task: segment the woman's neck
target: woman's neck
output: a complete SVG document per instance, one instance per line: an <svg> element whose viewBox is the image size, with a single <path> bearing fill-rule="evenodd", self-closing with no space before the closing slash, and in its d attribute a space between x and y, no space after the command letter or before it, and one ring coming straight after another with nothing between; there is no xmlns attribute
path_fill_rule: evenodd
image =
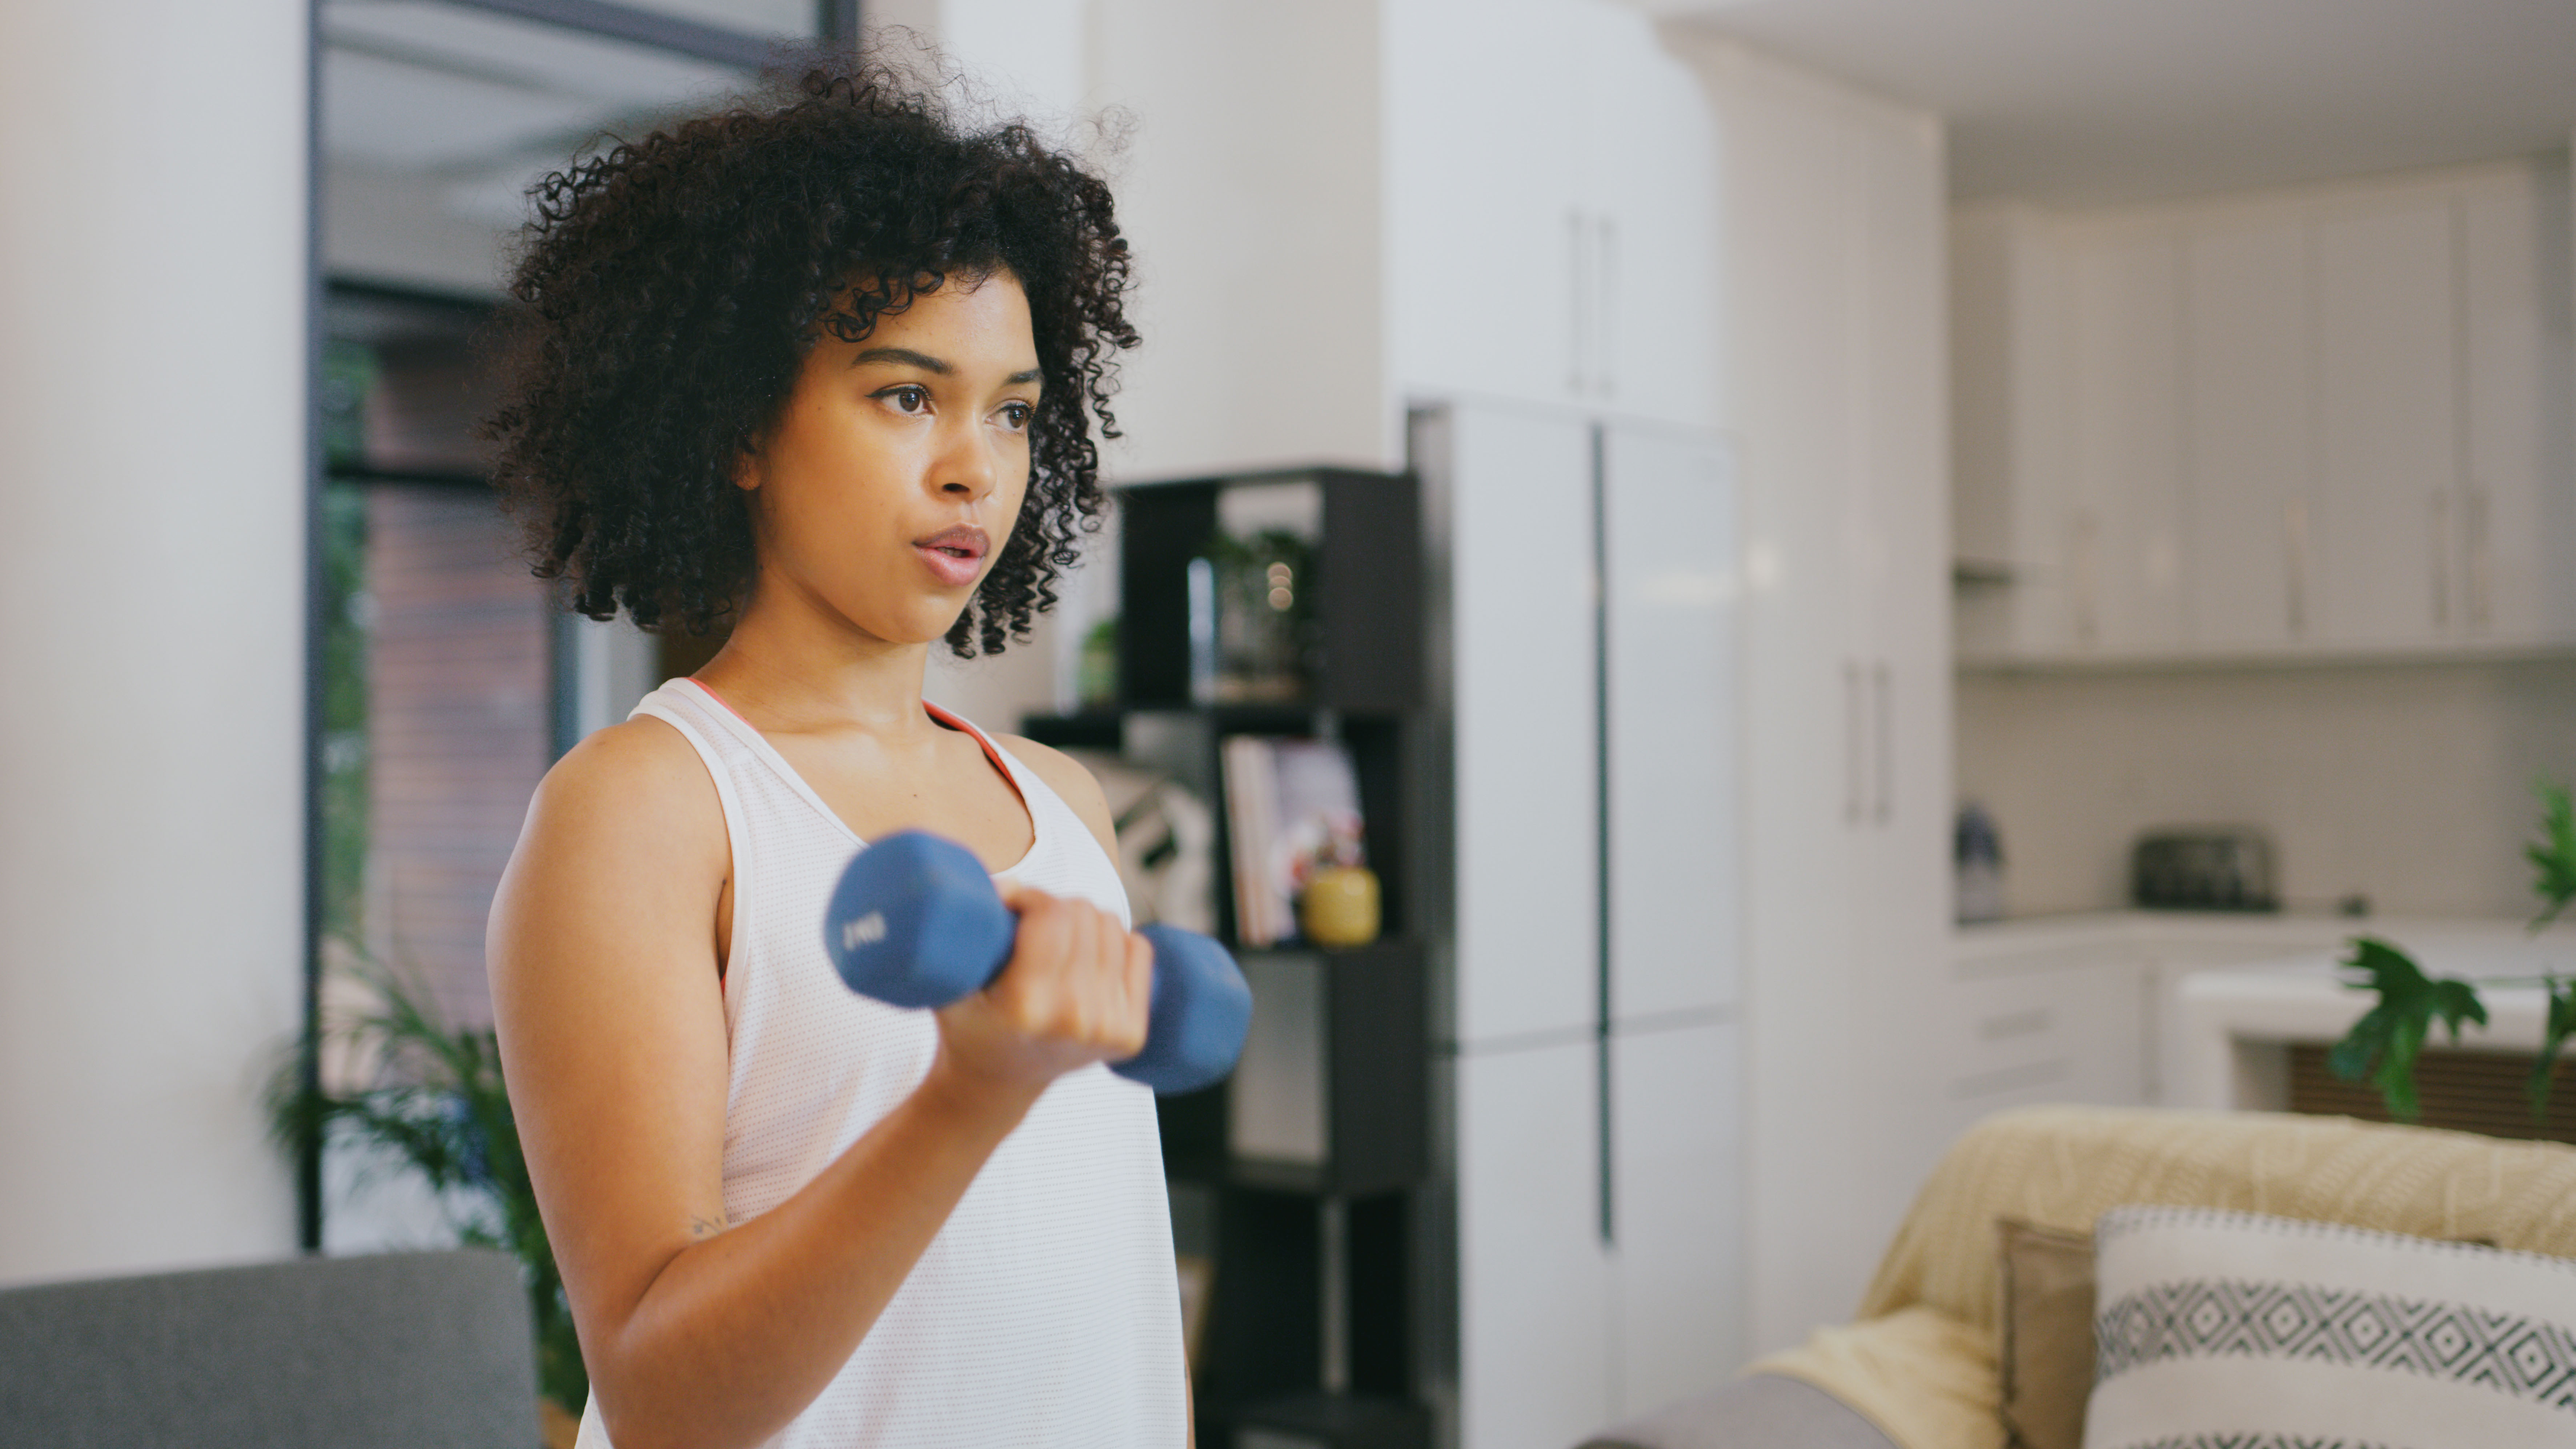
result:
<svg viewBox="0 0 2576 1449"><path fill-rule="evenodd" d="M790 733L825 732L855 727L884 737L932 727L923 707L922 688L930 644L890 642L867 634L830 611L777 606L757 597L742 612L725 646L694 676L760 728Z"/></svg>

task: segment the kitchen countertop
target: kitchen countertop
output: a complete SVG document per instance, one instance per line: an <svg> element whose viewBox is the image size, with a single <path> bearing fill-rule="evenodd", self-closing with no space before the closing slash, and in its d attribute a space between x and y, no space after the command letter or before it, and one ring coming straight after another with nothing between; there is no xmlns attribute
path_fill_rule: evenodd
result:
<svg viewBox="0 0 2576 1449"><path fill-rule="evenodd" d="M2286 1043L2337 1041L2375 1000L2369 993L2350 989L2339 946L2306 951L2254 965L2190 971L2176 982L2165 1079L2173 1105L2268 1110L2287 1105L2281 1050ZM2533 935L2522 922L2455 920L2356 922L2405 949L2429 975L2480 979L2576 972L2576 931L2561 927ZM2491 1017L2487 1026L2463 1030L2460 1047L2529 1051L2540 1044L2548 1002L2539 986L2480 986L2480 995ZM2436 1028L2433 1045L2449 1046L2448 1034Z"/></svg>
<svg viewBox="0 0 2576 1449"><path fill-rule="evenodd" d="M2218 951L2250 962L2340 951L2346 940L2364 934L2380 936L2413 950L2480 952L2511 949L2518 943L2563 942L2562 955L2576 965L2576 925L2557 928L2533 938L2524 919L2495 917L2385 916L2360 917L2320 914L2124 910L2021 918L1954 927L1954 954L1961 957L2132 945L2148 953Z"/></svg>

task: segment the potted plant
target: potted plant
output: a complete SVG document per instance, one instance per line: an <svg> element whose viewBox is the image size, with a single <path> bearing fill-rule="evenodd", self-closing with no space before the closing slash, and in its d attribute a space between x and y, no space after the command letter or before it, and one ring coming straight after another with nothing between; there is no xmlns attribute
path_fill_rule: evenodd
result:
<svg viewBox="0 0 2576 1449"><path fill-rule="evenodd" d="M461 1243L510 1251L521 1263L531 1305L538 1377L550 1444L569 1444L589 1387L559 1271L539 1214L505 1087L495 1031L452 1026L419 982L335 940L333 997L354 1002L323 1020L318 1069L308 1074L298 1051L280 1064L267 1093L273 1136L290 1152L336 1145L387 1155L415 1170L437 1194Z"/></svg>
<svg viewBox="0 0 2576 1449"><path fill-rule="evenodd" d="M2375 993L2378 1000L2330 1051L2329 1066L2338 1077L2351 1083L2365 1080L2378 1089L2393 1118L2413 1122L2421 1113L2414 1068L2422 1046L2438 1021L2456 1044L2464 1022L2484 1025L2489 1018L2477 987L2538 985L2548 994L2543 1041L2526 1082L2534 1118L2545 1120L2557 1057L2576 1028L2576 976L2546 975L2469 979L2429 977L2404 949L2376 936L2359 936L2348 942L2354 954L2342 964L2364 974L2346 985ZM2535 933L2553 922L2576 898L2576 813L2568 786L2543 783L2536 788L2543 805L2539 839L2526 845L2525 856L2535 869L2534 891L2542 904L2530 927Z"/></svg>

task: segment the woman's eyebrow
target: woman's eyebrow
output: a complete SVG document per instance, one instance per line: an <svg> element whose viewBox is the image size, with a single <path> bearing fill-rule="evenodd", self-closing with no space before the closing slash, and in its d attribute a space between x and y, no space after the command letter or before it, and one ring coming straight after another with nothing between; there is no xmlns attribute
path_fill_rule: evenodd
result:
<svg viewBox="0 0 2576 1449"><path fill-rule="evenodd" d="M954 367L944 360L907 348L886 346L863 349L853 357L851 365L856 366L874 362L892 363L911 366L939 375L948 375L954 373Z"/></svg>
<svg viewBox="0 0 2576 1449"><path fill-rule="evenodd" d="M880 346L861 350L850 360L853 367L870 363L889 363L914 367L940 376L953 375L955 367L945 360L912 349L892 346ZM1032 368L1011 374L1005 381L1005 385L1019 385L1043 381L1042 368Z"/></svg>

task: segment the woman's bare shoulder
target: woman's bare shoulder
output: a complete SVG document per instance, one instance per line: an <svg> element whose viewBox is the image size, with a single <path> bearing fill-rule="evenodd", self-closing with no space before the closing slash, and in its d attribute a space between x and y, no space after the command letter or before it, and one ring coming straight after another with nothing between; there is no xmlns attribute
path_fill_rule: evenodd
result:
<svg viewBox="0 0 2576 1449"><path fill-rule="evenodd" d="M652 716L640 716L593 732L571 748L548 772L540 791L567 795L644 793L656 796L688 785L712 796L712 783L692 744L672 725Z"/></svg>
<svg viewBox="0 0 2576 1449"><path fill-rule="evenodd" d="M720 880L726 865L727 846L721 803L707 770L688 741L669 725L648 715L602 729L583 739L547 772L532 801L520 854L574 852L589 859L629 867L681 869L699 873L711 865Z"/></svg>

